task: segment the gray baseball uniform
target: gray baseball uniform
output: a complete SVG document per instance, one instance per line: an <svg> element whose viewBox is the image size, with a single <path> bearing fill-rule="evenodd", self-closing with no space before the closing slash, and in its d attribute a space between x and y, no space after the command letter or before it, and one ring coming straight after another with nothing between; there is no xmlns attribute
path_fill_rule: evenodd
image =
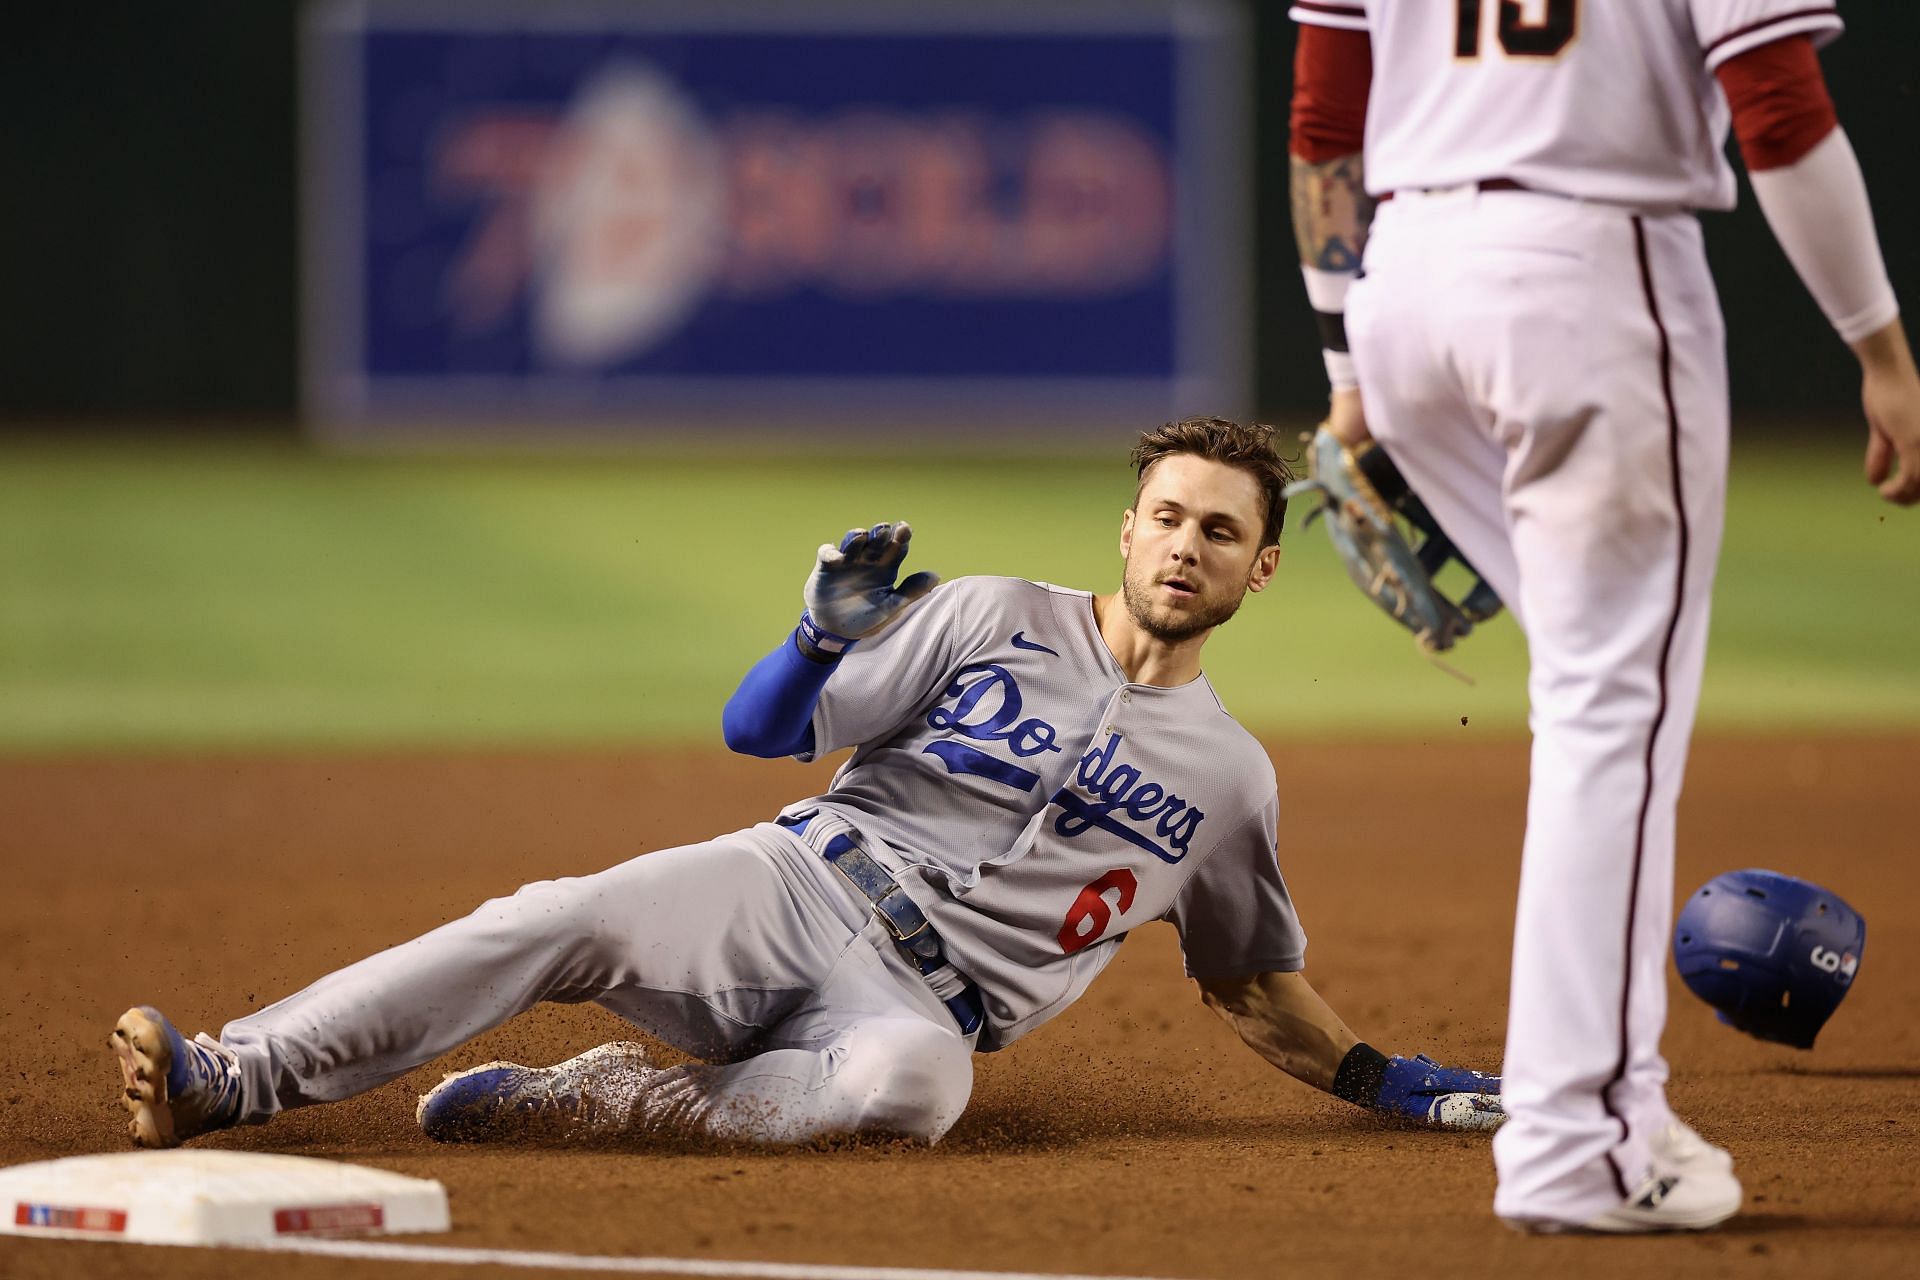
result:
<svg viewBox="0 0 1920 1280"><path fill-rule="evenodd" d="M805 830L771 824L635 859L593 876L532 884L417 939L368 958L223 1029L221 1042L240 1059L243 1120L260 1123L282 1108L344 1098L394 1078L543 1000L596 1002L711 1064L664 1072L635 1115L659 1127L761 1141L795 1142L834 1132L880 1130L936 1139L958 1118L972 1086L968 1044L951 1014L874 918L869 903L818 854L835 835L849 833L896 878L942 936L951 962L981 989L988 1016L977 1047L1001 1048L1068 1006L1107 962L1128 927L1162 918L1179 928L1190 974L1207 977L1300 969L1305 942L1274 857L1277 798L1272 768L1260 746L1223 711L1204 677L1175 690L1128 684L1094 626L1090 595L1017 579L972 577L943 586L845 657L827 683L813 721L816 752L858 747L827 792L786 810Z"/></svg>
<svg viewBox="0 0 1920 1280"><path fill-rule="evenodd" d="M788 808L790 817L825 810L855 826L944 938L954 963L987 994L986 1050L1010 1043L1070 1004L1108 962L1127 929L1146 920L1170 919L1180 932L1190 976L1219 977L1302 968L1305 940L1275 859L1277 797L1273 767L1258 742L1227 714L1204 676L1173 690L1128 683L1096 629L1089 593L1013 578L977 577L943 585L894 625L850 652L826 687L813 720L816 753L858 747L824 795Z"/></svg>

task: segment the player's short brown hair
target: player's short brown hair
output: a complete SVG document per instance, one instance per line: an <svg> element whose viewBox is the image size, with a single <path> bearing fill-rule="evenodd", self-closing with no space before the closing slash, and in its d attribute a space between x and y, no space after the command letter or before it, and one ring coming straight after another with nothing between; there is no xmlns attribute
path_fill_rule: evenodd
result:
<svg viewBox="0 0 1920 1280"><path fill-rule="evenodd" d="M1278 545L1286 512L1285 486L1295 480L1294 472L1274 448L1275 427L1259 424L1241 424L1215 417L1190 417L1143 432L1130 457L1137 473L1136 504L1146 471L1155 463L1168 456L1187 454L1199 456L1239 469L1254 477L1264 498L1265 510L1260 546Z"/></svg>

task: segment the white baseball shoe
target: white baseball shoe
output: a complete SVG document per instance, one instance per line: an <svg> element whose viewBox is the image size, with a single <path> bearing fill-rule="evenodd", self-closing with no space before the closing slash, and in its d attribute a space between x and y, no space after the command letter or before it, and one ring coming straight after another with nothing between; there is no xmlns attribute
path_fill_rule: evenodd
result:
<svg viewBox="0 0 1920 1280"><path fill-rule="evenodd" d="M630 1127L642 1093L658 1073L642 1044L615 1041L543 1069L496 1061L448 1075L418 1101L415 1118L428 1137L444 1142L480 1142L519 1138L618 1134Z"/></svg>
<svg viewBox="0 0 1920 1280"><path fill-rule="evenodd" d="M1675 1119L1650 1141L1652 1161L1647 1178L1620 1204L1582 1223L1532 1219L1505 1219L1508 1225L1523 1232L1547 1234L1569 1232L1623 1234L1712 1229L1738 1213L1743 1194L1728 1152L1705 1141L1696 1131Z"/></svg>

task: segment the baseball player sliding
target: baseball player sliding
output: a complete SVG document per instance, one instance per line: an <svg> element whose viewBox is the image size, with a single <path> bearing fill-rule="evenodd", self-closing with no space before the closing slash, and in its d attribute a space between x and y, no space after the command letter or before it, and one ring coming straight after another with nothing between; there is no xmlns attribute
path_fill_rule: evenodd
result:
<svg viewBox="0 0 1920 1280"><path fill-rule="evenodd" d="M535 883L190 1042L149 1007L128 1010L112 1032L134 1141L150 1147L363 1092L421 1065L542 1001L596 1002L705 1063L659 1070L636 1044L607 1044L549 1069L494 1063L451 1076L420 1101L419 1122L433 1138L483 1140L543 1131L663 1133L794 1144L832 1133L880 1133L937 1141L962 1114L972 1087L971 1053L1010 1045L1080 997L1136 923L1171 920L1203 997L1256 1052L1290 1075L1362 1107L1460 1129L1499 1123L1498 1078L1380 1053L1357 1038L1303 977L1304 936L1276 861L1276 776L1262 748L1223 709L1199 665L1205 640L1275 573L1289 476L1265 428L1194 418L1145 434L1134 454L1140 486L1121 523L1122 588L1103 596L1012 578L964 578L940 588L929 572L895 582L909 545L906 524L881 524L820 548L798 629L750 671L724 712L730 747L766 758L855 750L827 789L759 825L701 844L655 852L589 877Z"/></svg>
<svg viewBox="0 0 1920 1280"><path fill-rule="evenodd" d="M1503 1101L1511 1118L1495 1139L1497 1214L1520 1229L1628 1232L1712 1227L1738 1211L1742 1193L1729 1157L1676 1119L1666 1101L1664 961L1672 906L1675 812L1700 686L1725 494L1729 415L1722 324L1693 209L1732 207L1736 185L1722 149L1730 115L1760 205L1797 271L1860 362L1868 430L1866 476L1891 502L1920 502L1920 384L1881 259L1861 173L1826 93L1814 48L1842 29L1831 4L1801 0L1300 0L1292 146L1295 223L1335 391L1330 431L1315 442L1315 484L1366 512L1409 483L1441 531L1513 610L1528 637L1534 749L1513 958ZM1439 649L1491 606L1421 608L1417 568L1375 596ZM1378 530L1330 519L1343 545L1376 549Z"/></svg>

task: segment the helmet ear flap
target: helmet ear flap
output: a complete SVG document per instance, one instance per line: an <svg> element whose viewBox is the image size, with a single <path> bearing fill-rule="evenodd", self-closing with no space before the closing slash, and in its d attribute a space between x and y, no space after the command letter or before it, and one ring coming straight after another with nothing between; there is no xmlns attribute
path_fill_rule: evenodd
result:
<svg viewBox="0 0 1920 1280"><path fill-rule="evenodd" d="M1723 873L1692 894L1676 919L1673 944L1676 967L1689 989L1717 1011L1721 1021L1761 1040L1808 1049L1851 987L1864 951L1864 918L1835 893L1806 881L1760 868Z"/></svg>

